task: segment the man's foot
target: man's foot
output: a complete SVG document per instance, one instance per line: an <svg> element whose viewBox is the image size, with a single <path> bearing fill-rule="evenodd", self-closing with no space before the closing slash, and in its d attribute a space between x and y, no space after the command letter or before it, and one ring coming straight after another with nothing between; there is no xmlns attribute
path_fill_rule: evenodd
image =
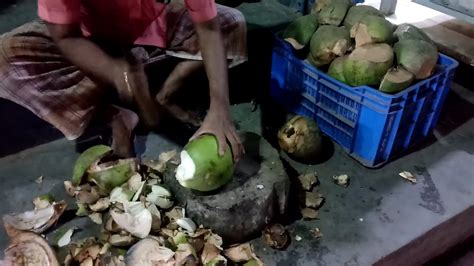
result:
<svg viewBox="0 0 474 266"><path fill-rule="evenodd" d="M168 77L164 83L161 89L155 97L160 107L167 111L171 116L185 123L198 127L200 126L202 122L198 115L191 112L186 111L176 104L171 100L172 96L183 86L185 81L194 73L204 68L203 62L199 61L183 61L178 64Z"/></svg>
<svg viewBox="0 0 474 266"><path fill-rule="evenodd" d="M116 106L111 107L113 113L110 124L112 129L112 149L114 150L114 154L120 157L129 158L134 156L133 131L137 125L139 120L138 116L133 111Z"/></svg>

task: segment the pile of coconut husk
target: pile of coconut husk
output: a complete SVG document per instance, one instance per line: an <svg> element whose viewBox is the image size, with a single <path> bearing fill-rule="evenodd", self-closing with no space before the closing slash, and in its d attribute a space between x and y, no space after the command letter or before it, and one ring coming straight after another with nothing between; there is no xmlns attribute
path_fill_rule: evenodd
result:
<svg viewBox="0 0 474 266"><path fill-rule="evenodd" d="M162 184L161 176L169 163L178 165L177 151L172 151L160 154L158 161L149 161L142 163L135 159L114 160L111 147L100 145L89 149L80 155L75 165L72 179L64 182L65 191L76 200L76 217L88 216L93 223L100 225L100 233L77 241L71 240L77 228L69 228L58 232L52 248L41 234L55 227L67 207L65 201L57 201L49 195L40 196L33 200L36 209L23 213L3 215L4 225L12 243L5 251L5 263L17 265L59 265L56 252L65 253L64 265L224 265L228 263L241 263L247 265L264 265L262 261L256 256L251 245L247 243L232 246L225 248L221 237L202 225L197 225L187 217L184 208L175 206L172 193Z"/></svg>
<svg viewBox="0 0 474 266"><path fill-rule="evenodd" d="M357 86L368 85L390 94L398 93L411 85L416 80L426 79L433 74L438 60L437 48L429 37L421 30L410 24L392 25L379 10L367 5L353 5L351 0L318 0L312 9L312 13L298 18L288 26L282 37L291 44L295 50L301 51L307 47L309 51L306 58L309 63L326 71L332 77L351 86Z"/></svg>

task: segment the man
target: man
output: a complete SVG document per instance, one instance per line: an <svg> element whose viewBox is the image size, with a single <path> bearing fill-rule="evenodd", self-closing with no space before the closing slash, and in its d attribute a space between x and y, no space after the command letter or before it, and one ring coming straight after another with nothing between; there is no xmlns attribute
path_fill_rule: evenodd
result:
<svg viewBox="0 0 474 266"><path fill-rule="evenodd" d="M25 107L63 132L68 139L75 139L81 135L94 115L106 117L112 129L112 146L118 155L127 157L133 154L132 133L139 119L148 127L158 126L160 111L166 111L182 121L200 126L193 138L203 134L212 134L216 136L221 154L225 152L227 140L237 161L243 150L231 118L229 105L227 67L246 61L246 31L244 18L237 10L217 5L211 0L188 0L175 2L148 0L38 0L38 14L44 23L30 23L0 37L0 97L11 100ZM206 71L209 82L210 104L208 113L203 122L171 101L172 96L191 74L202 68ZM155 97L150 94L142 62L148 58L145 49L131 49L137 46L160 47L170 56L183 59L170 74ZM110 90L119 96L121 107L110 103ZM132 111L122 106L132 107L138 111L138 116Z"/></svg>

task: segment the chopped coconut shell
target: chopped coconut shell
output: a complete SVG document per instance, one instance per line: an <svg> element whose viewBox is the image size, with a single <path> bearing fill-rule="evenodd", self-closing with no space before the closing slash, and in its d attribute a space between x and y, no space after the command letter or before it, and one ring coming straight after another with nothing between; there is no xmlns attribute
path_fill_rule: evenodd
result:
<svg viewBox="0 0 474 266"><path fill-rule="evenodd" d="M340 175L336 176L333 176L333 182L339 186L348 187L349 185L350 180L348 175Z"/></svg>
<svg viewBox="0 0 474 266"><path fill-rule="evenodd" d="M320 193L316 192L306 192L305 195L305 205L306 207L315 208L319 208L322 204L324 200L323 196Z"/></svg>
<svg viewBox="0 0 474 266"><path fill-rule="evenodd" d="M40 176L35 180L35 184L36 183L40 185L42 185L44 178L44 176Z"/></svg>
<svg viewBox="0 0 474 266"><path fill-rule="evenodd" d="M99 212L104 211L110 207L110 202L109 198L105 197L106 198L100 198L96 203L89 205L90 210L94 212Z"/></svg>
<svg viewBox="0 0 474 266"><path fill-rule="evenodd" d="M117 223L115 222L112 216L108 215L108 216L105 223L104 229L108 231L108 232L117 233L121 230Z"/></svg>
<svg viewBox="0 0 474 266"><path fill-rule="evenodd" d="M113 203L117 202L120 203L129 202L132 198L134 194L134 193L127 188L120 187L116 187L111 191L109 200Z"/></svg>
<svg viewBox="0 0 474 266"><path fill-rule="evenodd" d="M6 228L10 238L10 244L4 251L4 260L0 262L1 265L39 265L58 266L60 265L56 257L54 252L48 244L42 237L30 232L19 231L12 228Z"/></svg>
<svg viewBox="0 0 474 266"><path fill-rule="evenodd" d="M80 265L81 266L94 266L94 262L92 258L88 257L88 258L81 262Z"/></svg>
<svg viewBox="0 0 474 266"><path fill-rule="evenodd" d="M116 161L104 163L99 165L93 165L87 170L88 176L88 180L96 184L102 193L107 194L111 192L115 188L120 186L128 181L128 179L136 173L138 169L138 159L125 159Z"/></svg>
<svg viewBox="0 0 474 266"><path fill-rule="evenodd" d="M201 261L204 265L205 264L210 262L220 255L221 250L217 247L214 245L209 243L205 243L203 249L201 256Z"/></svg>
<svg viewBox="0 0 474 266"><path fill-rule="evenodd" d="M161 173L163 173L166 171L166 167L168 163L171 163L177 165L179 164L179 159L177 155L177 150L169 150L171 151L161 153L159 156L158 162L152 160L144 162L145 165Z"/></svg>
<svg viewBox="0 0 474 266"><path fill-rule="evenodd" d="M124 204L124 212L122 213L118 212L118 210L111 210L110 214L116 223L122 228L134 236L140 238L145 238L150 233L152 224L152 216L149 210L140 202L129 202Z"/></svg>
<svg viewBox="0 0 474 266"><path fill-rule="evenodd" d="M194 249L192 245L186 243L184 244L179 244L176 251L175 250L175 255L176 265L197 265L199 264L199 260Z"/></svg>
<svg viewBox="0 0 474 266"><path fill-rule="evenodd" d="M311 191L313 187L318 181L317 174L315 173L309 173L307 174L303 174L298 176L298 178L303 189L307 191Z"/></svg>
<svg viewBox="0 0 474 266"><path fill-rule="evenodd" d="M93 214L89 214L88 217L95 223L101 225L103 221L102 220L102 214L100 213L91 213Z"/></svg>
<svg viewBox="0 0 474 266"><path fill-rule="evenodd" d="M95 244L94 242L94 244L83 246L85 247L80 248L79 253L78 251L76 255L73 255L73 259L78 262L81 263L87 259L90 258L93 260L97 259L101 250L101 246L99 244Z"/></svg>
<svg viewBox="0 0 474 266"><path fill-rule="evenodd" d="M223 266L227 265L227 260L224 256L220 255L219 255L216 257L211 261L207 264L205 265L208 266ZM261 265L258 264L254 266L264 266L263 264ZM247 266L247 264L244 264L244 266Z"/></svg>
<svg viewBox="0 0 474 266"><path fill-rule="evenodd" d="M71 229L66 230L59 238L57 242L57 246L59 247L63 247L69 245L71 241L71 238L74 232L74 228L69 228Z"/></svg>
<svg viewBox="0 0 474 266"><path fill-rule="evenodd" d="M28 211L23 213L9 214L3 216L3 223L9 225L17 230L30 231L36 233L41 233L48 229L56 222L63 213L67 206L65 202L61 201L62 202L55 203L48 207L40 210L32 211Z"/></svg>
<svg viewBox="0 0 474 266"><path fill-rule="evenodd" d="M174 237L175 233L174 235L174 230L167 228L162 228L159 233L160 233L160 235L167 238L170 238Z"/></svg>
<svg viewBox="0 0 474 266"><path fill-rule="evenodd" d="M207 243L212 244L216 246L221 249L222 245L223 245L223 241L222 237L218 235L211 232L210 233L206 235L205 239Z"/></svg>
<svg viewBox="0 0 474 266"><path fill-rule="evenodd" d="M42 195L37 197L33 200L33 203L35 207L35 210L43 209L49 207L53 202L54 204L54 199L51 195L47 194L46 195Z"/></svg>
<svg viewBox="0 0 474 266"><path fill-rule="evenodd" d="M301 215L302 213L303 218L308 219L316 219L318 217L319 213L317 210L310 208L305 208L301 210Z"/></svg>
<svg viewBox="0 0 474 266"><path fill-rule="evenodd" d="M72 183L71 181L64 181L64 186L66 191L69 196L73 197L75 196L76 188Z"/></svg>
<svg viewBox="0 0 474 266"><path fill-rule="evenodd" d="M176 221L176 222L178 225L180 227L190 233L194 233L196 231L197 227L196 225L191 219L187 218L181 218Z"/></svg>
<svg viewBox="0 0 474 266"><path fill-rule="evenodd" d="M232 246L224 251L224 255L230 260L236 263L240 263L249 261L250 260L255 257L255 255L251 246L248 242L244 244L236 245Z"/></svg>
<svg viewBox="0 0 474 266"><path fill-rule="evenodd" d="M278 249L282 249L286 248L289 243L289 237L288 233L283 225L279 224L274 224L266 227L263 232L264 239L267 245L268 245L273 248Z"/></svg>
<svg viewBox="0 0 474 266"><path fill-rule="evenodd" d="M83 189L75 192L75 197L78 203L87 204L94 204L100 198L97 189L94 187L89 188L91 189Z"/></svg>
<svg viewBox="0 0 474 266"><path fill-rule="evenodd" d="M161 246L160 242L153 238L147 238L138 242L129 249L125 257L125 261L126 265L167 265L166 263L174 262L173 258L175 254L173 251L163 246ZM173 263L169 265L174 265Z"/></svg>
<svg viewBox="0 0 474 266"><path fill-rule="evenodd" d="M135 193L140 189L142 182L142 176L138 173L137 173L132 176L131 176L127 182L128 189Z"/></svg>
<svg viewBox="0 0 474 266"><path fill-rule="evenodd" d="M79 216L80 217L89 215L89 211L88 206L87 204L77 203L77 207L78 207L76 212L76 216Z"/></svg>
<svg viewBox="0 0 474 266"><path fill-rule="evenodd" d="M161 213L160 212L154 204L152 204L147 208L150 213L152 217L152 225L151 230L154 232L158 232L156 231L160 230L162 223Z"/></svg>
<svg viewBox="0 0 474 266"><path fill-rule="evenodd" d="M404 172L399 173L400 176L405 179L413 183L416 183L416 176L415 176L411 173L407 171L402 171Z"/></svg>
<svg viewBox="0 0 474 266"><path fill-rule="evenodd" d="M125 235L115 234L110 236L108 242L109 240L110 245L117 247L127 247L132 245L136 242L136 238L135 238L130 235Z"/></svg>
<svg viewBox="0 0 474 266"><path fill-rule="evenodd" d="M152 203L156 205L162 209L168 209L172 207L174 203L170 200L171 196L171 194L168 190L161 186L157 185L154 185L150 188L152 188L152 192L149 193L146 198L146 201Z"/></svg>
<svg viewBox="0 0 474 266"><path fill-rule="evenodd" d="M316 228L309 231L312 233L313 237L317 239L322 237L323 235L320 230L319 228Z"/></svg>

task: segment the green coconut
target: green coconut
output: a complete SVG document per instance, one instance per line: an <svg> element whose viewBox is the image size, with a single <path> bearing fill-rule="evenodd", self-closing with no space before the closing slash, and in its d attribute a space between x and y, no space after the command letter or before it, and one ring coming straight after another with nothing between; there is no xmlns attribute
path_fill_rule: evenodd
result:
<svg viewBox="0 0 474 266"><path fill-rule="evenodd" d="M348 56L342 56L344 57L340 57L336 58L330 65L327 74L336 79L342 82L346 82L345 79L343 70L344 62L347 57Z"/></svg>
<svg viewBox="0 0 474 266"><path fill-rule="evenodd" d="M315 122L311 119L301 116L295 116L284 125L278 132L278 140L280 148L288 154L291 158L304 163L311 163L323 157L323 144L321 131Z"/></svg>
<svg viewBox="0 0 474 266"><path fill-rule="evenodd" d="M122 185L127 182L130 177L137 173L138 168L137 159L125 159L91 166L87 171L88 173L88 180L96 184L102 194L108 195L113 189Z"/></svg>
<svg viewBox="0 0 474 266"><path fill-rule="evenodd" d="M218 150L218 143L216 138L211 135L203 135L198 138L193 140L186 145L180 155L181 159L181 163L178 167L176 173L176 178L180 184L184 187L200 191L211 191L217 189L231 181L234 170L234 166L231 149L228 146L223 156L219 155Z"/></svg>
<svg viewBox="0 0 474 266"><path fill-rule="evenodd" d="M381 81L388 70L392 66L394 58L393 49L387 44L382 43L378 44L369 44L356 48L347 58L344 63L343 70L346 83L352 86L371 85L378 85Z"/></svg>
<svg viewBox="0 0 474 266"><path fill-rule="evenodd" d="M380 85L379 90L386 93L390 94L394 94L399 92L405 89L410 86L414 79L414 75L402 67L398 66L390 69L386 74L383 79Z"/></svg>
<svg viewBox="0 0 474 266"><path fill-rule="evenodd" d="M76 186L80 184L84 175L86 174L87 170L92 164L97 162L104 157L110 154L112 151L111 147L103 145L98 145L90 148L83 152L76 161L73 172L72 185Z"/></svg>
<svg viewBox="0 0 474 266"><path fill-rule="evenodd" d="M293 21L286 29L282 35L283 39L291 44L297 50L301 49L307 45L311 39L312 36L317 29L319 25L318 20L316 14L311 14L302 16Z"/></svg>
<svg viewBox="0 0 474 266"><path fill-rule="evenodd" d="M375 8L371 6L363 5L355 5L357 6L352 6L348 11L343 23L344 26L348 29L352 29L352 27L356 24L363 18L369 16L375 16L379 17L384 18L385 16L382 12Z"/></svg>
<svg viewBox="0 0 474 266"><path fill-rule="evenodd" d="M325 26L320 26L311 39L310 46L310 53L308 56L308 61L312 64L318 67L324 65L331 63L337 56L343 56L351 46L351 41L349 31L344 27L338 27L331 25L323 25Z"/></svg>
<svg viewBox="0 0 474 266"><path fill-rule="evenodd" d="M319 0L315 2L311 12L318 14L318 19L320 24L325 24L339 26L342 22L349 8L352 4L352 0Z"/></svg>
<svg viewBox="0 0 474 266"><path fill-rule="evenodd" d="M376 16L372 15L368 15L360 19L350 30L351 37L355 39L356 47L358 47L370 43L386 43L390 41L393 35L393 25L383 17Z"/></svg>
<svg viewBox="0 0 474 266"><path fill-rule="evenodd" d="M423 40L411 39L406 39L398 42L394 45L394 49L396 56L398 64L402 66L413 74L414 74L416 79L424 79L429 77L433 72L436 66L438 58L438 53L436 48L431 44Z"/></svg>
<svg viewBox="0 0 474 266"><path fill-rule="evenodd" d="M395 36L397 40L404 40L408 39L423 40L428 42L433 45L435 45L431 38L423 31L417 27L411 24L407 23L403 23L398 26L394 32L394 36Z"/></svg>

